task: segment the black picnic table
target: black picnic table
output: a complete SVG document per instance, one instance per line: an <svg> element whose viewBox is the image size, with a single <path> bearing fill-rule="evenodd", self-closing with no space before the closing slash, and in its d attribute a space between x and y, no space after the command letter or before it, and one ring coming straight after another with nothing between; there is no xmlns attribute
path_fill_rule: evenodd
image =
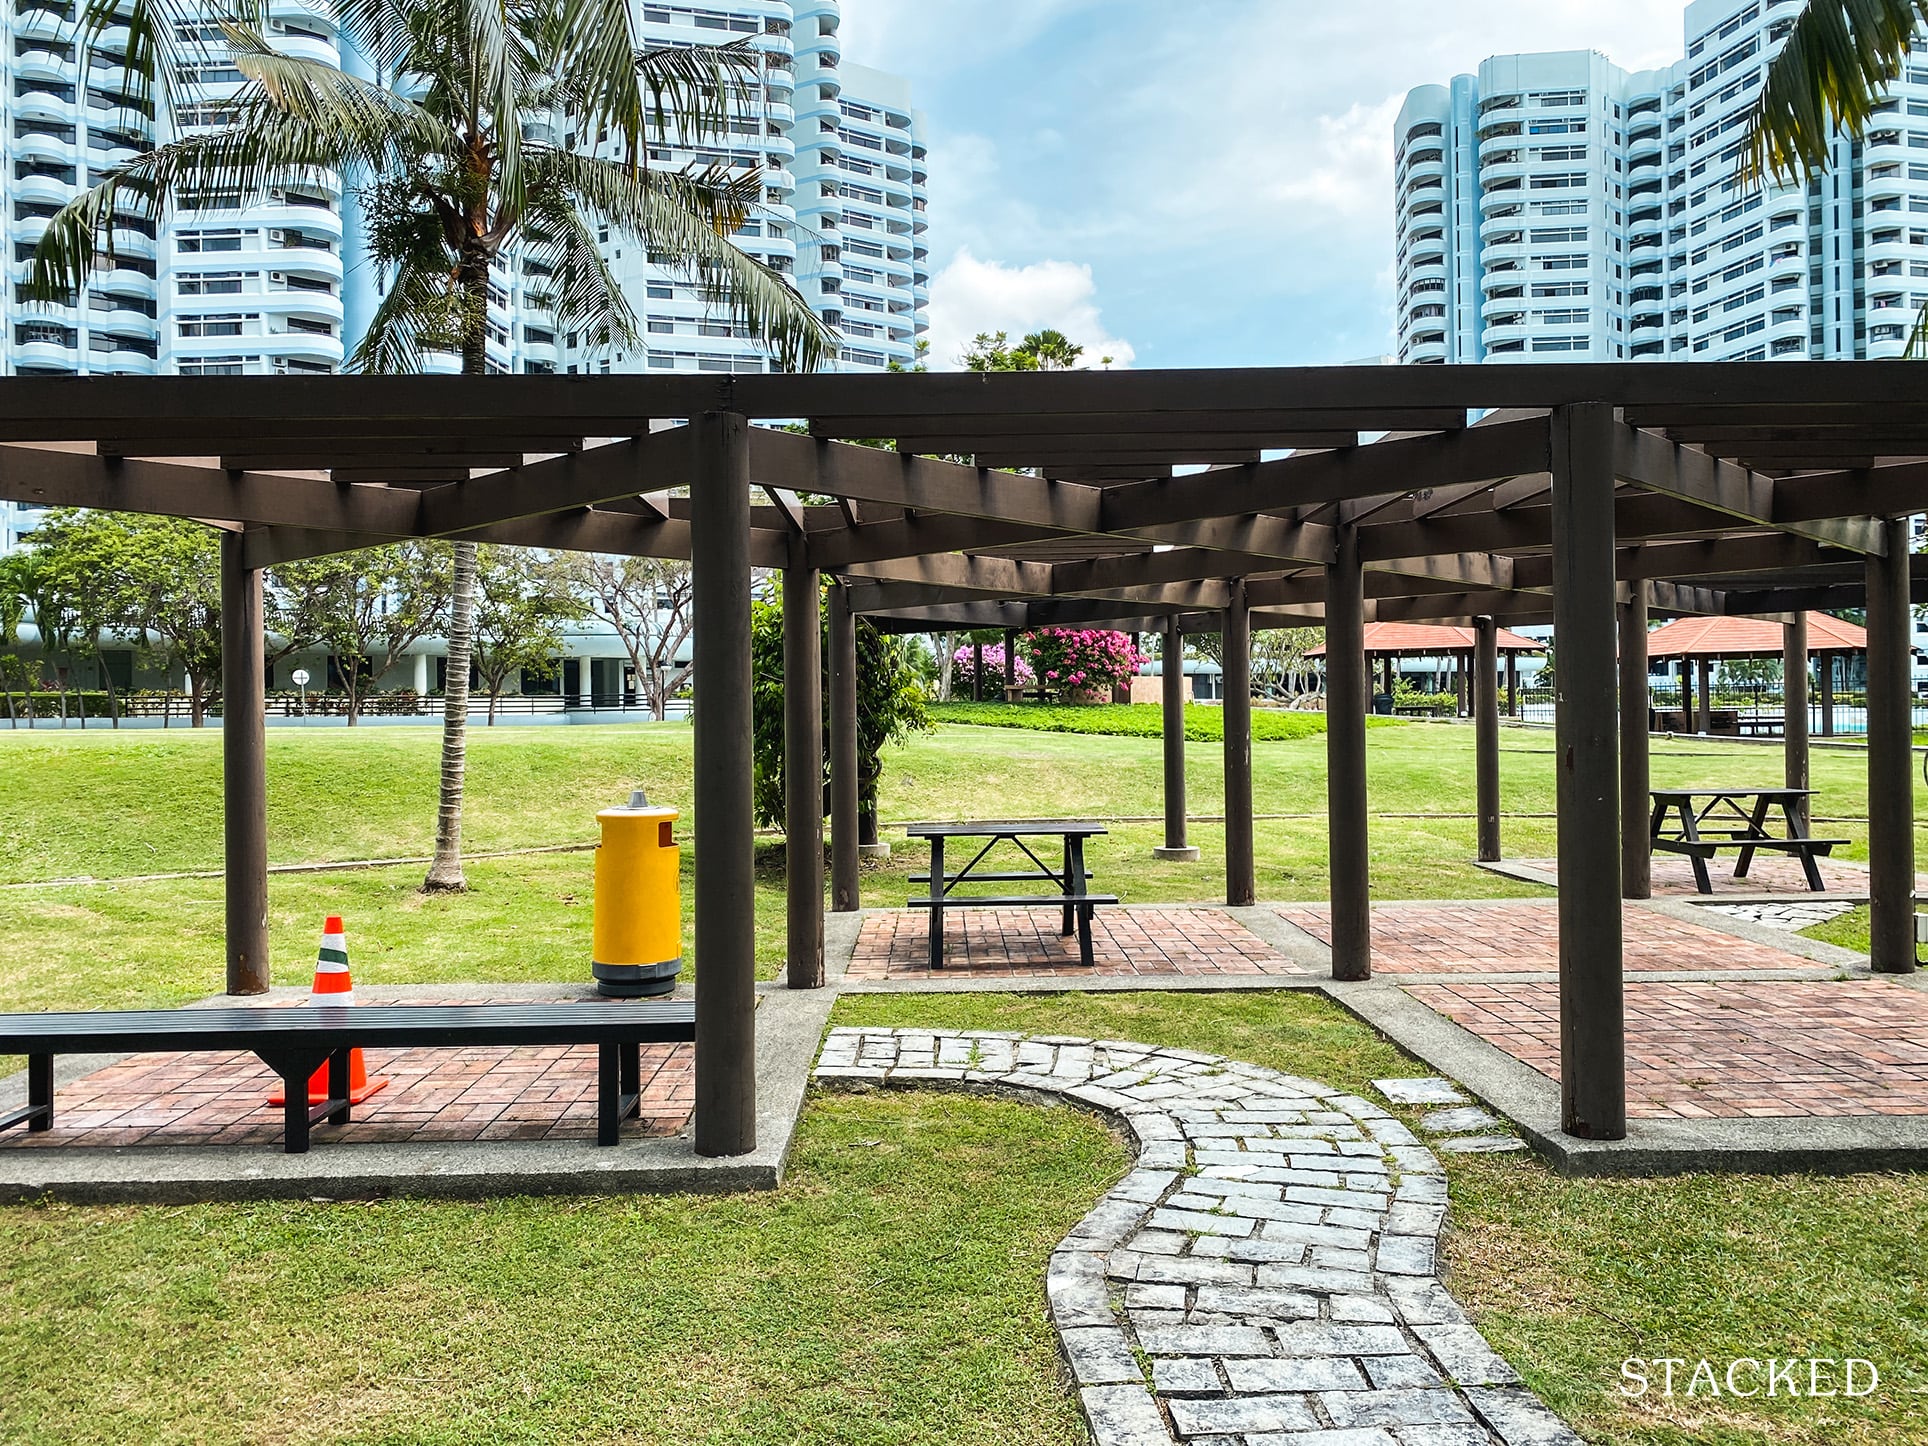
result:
<svg viewBox="0 0 1928 1446"><path fill-rule="evenodd" d="M913 823L905 829L909 837L928 839L931 851L930 873L910 875L910 882L930 884L928 896L908 900L909 906L929 909L930 968L943 969L943 915L946 908L1054 905L1062 907L1061 935L1078 934L1081 964L1090 968L1094 964L1091 919L1096 905L1118 903L1116 896L1091 893L1084 851L1085 840L1108 833L1103 825L1084 820L1002 820ZM1046 880L1058 886L1055 894L1023 895L954 895L952 891L962 883L1011 883ZM1013 843L1036 867L1025 870L978 871L977 867L1000 841ZM953 873L945 871L945 843L950 838L984 839L984 844L963 868ZM1062 866L1053 870L1024 840L1058 838L1062 845Z"/></svg>
<svg viewBox="0 0 1928 1446"><path fill-rule="evenodd" d="M1779 787L1736 787L1652 791L1651 841L1653 849L1687 855L1691 861L1699 893L1713 893L1707 862L1719 849L1738 849L1734 878L1745 879L1757 849L1784 852L1799 858L1810 891L1821 892L1826 888L1815 861L1849 840L1815 838L1810 834L1805 803L1813 790ZM1771 833L1767 826L1769 814L1778 807L1786 823L1786 834Z"/></svg>

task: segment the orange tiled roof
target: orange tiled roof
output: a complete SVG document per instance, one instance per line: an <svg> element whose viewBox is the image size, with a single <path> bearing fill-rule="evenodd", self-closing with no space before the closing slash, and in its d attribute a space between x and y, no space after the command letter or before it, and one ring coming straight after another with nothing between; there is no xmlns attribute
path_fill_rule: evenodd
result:
<svg viewBox="0 0 1928 1446"><path fill-rule="evenodd" d="M1764 619L1726 616L1680 618L1649 633L1648 650L1650 658L1668 657L1725 658L1749 656L1780 656L1783 650L1784 625ZM1866 650L1865 628L1824 613L1808 613L1809 652Z"/></svg>
<svg viewBox="0 0 1928 1446"><path fill-rule="evenodd" d="M1442 655L1473 650L1476 646L1476 630L1470 626L1416 624L1399 622L1367 623L1364 629L1365 651L1370 654ZM1543 652L1544 644L1501 627L1497 632L1497 647L1502 652ZM1311 656L1323 656L1323 645L1311 649Z"/></svg>

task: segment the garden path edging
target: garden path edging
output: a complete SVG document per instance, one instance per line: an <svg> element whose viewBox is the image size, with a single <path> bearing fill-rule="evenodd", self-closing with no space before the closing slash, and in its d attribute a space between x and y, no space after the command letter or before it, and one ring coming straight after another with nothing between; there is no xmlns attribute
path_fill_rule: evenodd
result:
<svg viewBox="0 0 1928 1446"><path fill-rule="evenodd" d="M1561 1446L1581 1442L1490 1347L1438 1278L1438 1239L1447 1215L1446 1180L1434 1155L1382 1107L1315 1082L1211 1054L1118 1041L1009 1032L836 1027L827 1035L814 1077L830 1087L948 1087L1058 1100L1097 1112L1125 1127L1138 1151L1134 1166L1052 1251L1045 1280L1049 1309L1096 1446Z"/></svg>

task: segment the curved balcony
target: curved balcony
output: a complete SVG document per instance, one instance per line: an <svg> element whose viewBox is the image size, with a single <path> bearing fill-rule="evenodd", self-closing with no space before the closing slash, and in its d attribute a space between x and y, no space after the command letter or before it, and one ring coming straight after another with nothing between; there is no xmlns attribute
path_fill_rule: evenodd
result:
<svg viewBox="0 0 1928 1446"><path fill-rule="evenodd" d="M58 10L40 6L27 7L18 6L13 9L11 30L16 37L46 40L63 43L71 38L74 22L72 15L63 16ZM116 27L124 39L125 27Z"/></svg>
<svg viewBox="0 0 1928 1446"><path fill-rule="evenodd" d="M158 298L159 285L155 277L119 264L126 256L122 253L111 262L103 255L93 276L93 286L103 292L120 292L151 302Z"/></svg>
<svg viewBox="0 0 1928 1446"><path fill-rule="evenodd" d="M295 317L340 326L344 320L344 307L342 299L334 293L287 288L270 277L268 291L248 297L248 307L260 310L265 320Z"/></svg>
<svg viewBox="0 0 1928 1446"><path fill-rule="evenodd" d="M1902 267L1918 253L1904 238L1881 242L1872 242L1865 248L1864 259L1871 274L1880 274L1873 269L1884 263L1890 263Z"/></svg>
<svg viewBox="0 0 1928 1446"><path fill-rule="evenodd" d="M54 176L35 174L10 180L9 187L11 198L18 201L57 206L65 205L75 194L75 183Z"/></svg>
<svg viewBox="0 0 1928 1446"><path fill-rule="evenodd" d="M97 285L90 295L85 310L91 326L107 326L121 329L144 328L152 329L156 323L151 313L155 310L153 297L129 293L126 289L100 290Z"/></svg>
<svg viewBox="0 0 1928 1446"><path fill-rule="evenodd" d="M14 56L12 72L16 79L48 81L59 84L72 83L76 72L75 60L61 51L70 51L72 47L50 44L43 46L31 46Z"/></svg>
<svg viewBox="0 0 1928 1446"><path fill-rule="evenodd" d="M71 373L77 369L82 355L77 345L48 341L28 341L15 344L12 350L12 359L15 371L23 373L30 367Z"/></svg>
<svg viewBox="0 0 1928 1446"><path fill-rule="evenodd" d="M1416 340L1408 344L1403 353L1403 361L1413 365L1442 364L1446 361L1446 343L1443 334L1422 342Z"/></svg>
<svg viewBox="0 0 1928 1446"><path fill-rule="evenodd" d="M330 364L338 368L346 354L340 337L289 331L246 340L249 353L258 350L266 361L286 357ZM230 344L229 351L236 349Z"/></svg>
<svg viewBox="0 0 1928 1446"><path fill-rule="evenodd" d="M1483 165L1504 156L1510 159L1518 155L1524 142L1520 125L1515 123L1505 128L1482 132L1477 152L1479 162Z"/></svg>
<svg viewBox="0 0 1928 1446"><path fill-rule="evenodd" d="M108 352L89 350L87 371L92 374L147 376L159 374L163 368L158 359L136 350L116 350Z"/></svg>
<svg viewBox="0 0 1928 1446"><path fill-rule="evenodd" d="M1663 181L1657 156L1654 160L1642 163L1635 163L1629 170L1626 177L1627 191L1630 198L1642 194L1645 188L1652 188L1657 191Z"/></svg>
<svg viewBox="0 0 1928 1446"><path fill-rule="evenodd" d="M10 148L14 159L41 160L63 165L78 165L85 149L78 137L78 133L71 124L60 126L43 122L48 128L41 130L23 129L11 137Z"/></svg>
<svg viewBox="0 0 1928 1446"><path fill-rule="evenodd" d="M1483 246L1523 240L1524 217L1522 208L1517 207L1483 218L1478 228L1478 234Z"/></svg>
<svg viewBox="0 0 1928 1446"><path fill-rule="evenodd" d="M1879 201L1887 201L1892 204L1886 209L1899 209L1911 191L1910 183L1897 168L1893 173L1878 175L1871 171L1866 175L1863 194L1871 210L1880 209L1875 203Z"/></svg>
<svg viewBox="0 0 1928 1446"><path fill-rule="evenodd" d="M341 64L340 49L335 41L297 34L276 34L268 37L274 50L294 58L308 60L338 68Z"/></svg>

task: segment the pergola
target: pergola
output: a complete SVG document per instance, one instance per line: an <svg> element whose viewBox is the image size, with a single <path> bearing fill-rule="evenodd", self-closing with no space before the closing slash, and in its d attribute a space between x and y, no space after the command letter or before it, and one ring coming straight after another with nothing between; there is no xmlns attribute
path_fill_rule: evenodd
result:
<svg viewBox="0 0 1928 1446"><path fill-rule="evenodd" d="M0 382L0 497L198 517L222 527L228 989L254 993L267 986L261 569L276 562L402 538L459 536L511 544L691 558L694 570L695 928L698 949L695 1148L712 1155L753 1148L755 1011L749 639L752 568L783 571L787 756L813 758L821 748L818 582L831 573L832 908L858 906L854 618L905 631L1090 622L1223 637L1227 903L1254 902L1249 653L1252 627L1323 625L1327 647L1332 974L1351 981L1370 974L1364 625L1370 620L1469 621L1475 629L1481 850L1498 849L1496 626L1551 622L1556 630L1563 1128L1578 1136L1619 1139L1626 1131L1621 897L1647 894L1648 612L1772 617L1801 657L1806 609L1865 605L1869 620L1869 768L1873 967L1913 969L1909 516L1928 502L1928 365L1899 362L1512 366L1014 374L224 378L14 378ZM817 777L800 768L789 777L789 983L822 982L823 889ZM1167 814L1182 826L1182 729L1166 728ZM1805 701L1789 688L1788 765L1805 770ZM1166 669L1166 705L1179 706L1180 669ZM803 420L805 435L751 424ZM896 452L840 439L895 438Z"/></svg>
<svg viewBox="0 0 1928 1446"><path fill-rule="evenodd" d="M1867 629L1824 612L1813 614L1807 622L1805 660L1790 648L1782 629L1763 619L1726 616L1679 618L1653 631L1647 640L1650 660L1672 660L1678 665L1685 731L1692 732L1695 707L1690 673L1698 677L1698 713L1704 724L1712 717L1711 679L1713 662L1741 658L1782 657L1785 673L1806 672L1807 658L1818 661L1820 734L1827 737L1834 732L1834 692L1836 659L1867 650Z"/></svg>

